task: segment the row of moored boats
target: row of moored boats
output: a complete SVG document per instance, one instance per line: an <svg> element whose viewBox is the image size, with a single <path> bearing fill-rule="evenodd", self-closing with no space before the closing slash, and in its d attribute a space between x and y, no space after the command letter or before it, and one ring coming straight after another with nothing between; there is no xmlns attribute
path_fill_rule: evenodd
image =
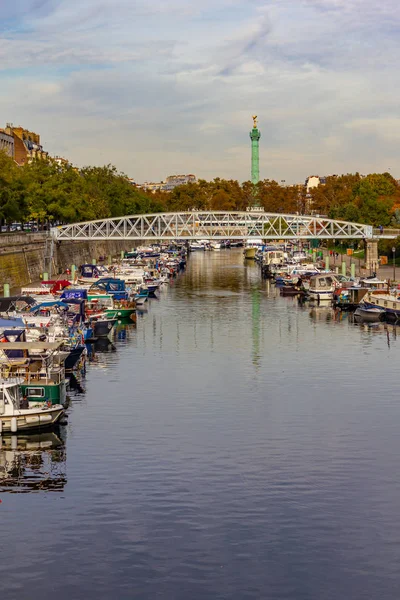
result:
<svg viewBox="0 0 400 600"><path fill-rule="evenodd" d="M342 310L353 311L357 319L371 322L385 320L397 321L400 317L400 290L396 287L391 287L386 280L381 280L374 274L368 277L351 277L330 271L325 269L324 261L310 262L310 256L307 252L299 250L292 250L288 246L276 245L259 247L254 255L261 268L263 276L272 280L279 287L281 296L296 296L302 301L308 300L312 302L330 304Z"/></svg>
<svg viewBox="0 0 400 600"><path fill-rule="evenodd" d="M84 367L87 350L87 344L111 335L117 323L131 323L135 321L137 312L143 310L143 305L186 266L186 248L151 247L139 249L125 255L124 259L105 266L86 264L81 266L74 280L62 279L42 282L41 286L22 289L19 295L0 298L0 434L42 429L66 422L67 392L71 377Z"/></svg>

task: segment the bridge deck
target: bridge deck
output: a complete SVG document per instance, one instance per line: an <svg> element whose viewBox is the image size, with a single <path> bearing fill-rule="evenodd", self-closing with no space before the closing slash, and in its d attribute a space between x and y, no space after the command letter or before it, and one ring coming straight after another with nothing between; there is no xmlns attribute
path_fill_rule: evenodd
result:
<svg viewBox="0 0 400 600"><path fill-rule="evenodd" d="M400 229L375 229L369 225L329 219L317 216L291 215L256 212L231 212L216 211L206 212L161 213L129 216L77 223L53 228L50 233L55 240L113 240L117 239L153 241L183 239L187 240L204 239L246 239L252 237L260 237L264 239L280 239L284 240L309 239L395 239L400 233Z"/></svg>

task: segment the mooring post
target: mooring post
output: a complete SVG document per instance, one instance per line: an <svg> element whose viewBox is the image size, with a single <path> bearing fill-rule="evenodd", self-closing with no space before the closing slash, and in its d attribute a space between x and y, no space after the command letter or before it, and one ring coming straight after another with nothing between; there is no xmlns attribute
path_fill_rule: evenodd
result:
<svg viewBox="0 0 400 600"><path fill-rule="evenodd" d="M355 272L356 266L355 262L352 262L351 265L351 278L355 279Z"/></svg>
<svg viewBox="0 0 400 600"><path fill-rule="evenodd" d="M71 276L72 282L75 282L76 272L76 267L73 263L73 265L71 265Z"/></svg>
<svg viewBox="0 0 400 600"><path fill-rule="evenodd" d="M10 287L8 283L5 283L3 286L3 291L4 297L9 297L10 295Z"/></svg>
<svg viewBox="0 0 400 600"><path fill-rule="evenodd" d="M330 258L328 254L325 259L325 270L328 271L330 270Z"/></svg>
<svg viewBox="0 0 400 600"><path fill-rule="evenodd" d="M347 266L345 261L342 261L342 275L346 276Z"/></svg>

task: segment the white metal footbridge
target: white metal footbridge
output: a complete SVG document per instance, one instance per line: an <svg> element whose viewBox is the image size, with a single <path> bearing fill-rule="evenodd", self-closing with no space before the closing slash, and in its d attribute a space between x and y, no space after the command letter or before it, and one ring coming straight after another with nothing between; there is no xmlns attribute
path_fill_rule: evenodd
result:
<svg viewBox="0 0 400 600"><path fill-rule="evenodd" d="M245 239L253 237L261 237L265 239L299 240L314 239L393 239L399 234L399 230L375 229L369 225L329 219L324 217L268 213L259 211L235 212L214 211L210 212L188 212L144 214L90 221L59 226L51 229L52 241L73 240L141 240L149 242L166 240L227 239Z"/></svg>

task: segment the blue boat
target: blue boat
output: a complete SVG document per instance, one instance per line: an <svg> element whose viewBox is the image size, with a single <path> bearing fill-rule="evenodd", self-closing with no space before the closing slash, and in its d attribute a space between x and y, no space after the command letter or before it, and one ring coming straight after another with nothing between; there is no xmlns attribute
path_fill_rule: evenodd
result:
<svg viewBox="0 0 400 600"><path fill-rule="evenodd" d="M129 294L126 288L125 281L120 279L112 278L102 278L96 282L91 285L89 289L89 295L96 293L107 294L112 295L115 300L129 300Z"/></svg>

